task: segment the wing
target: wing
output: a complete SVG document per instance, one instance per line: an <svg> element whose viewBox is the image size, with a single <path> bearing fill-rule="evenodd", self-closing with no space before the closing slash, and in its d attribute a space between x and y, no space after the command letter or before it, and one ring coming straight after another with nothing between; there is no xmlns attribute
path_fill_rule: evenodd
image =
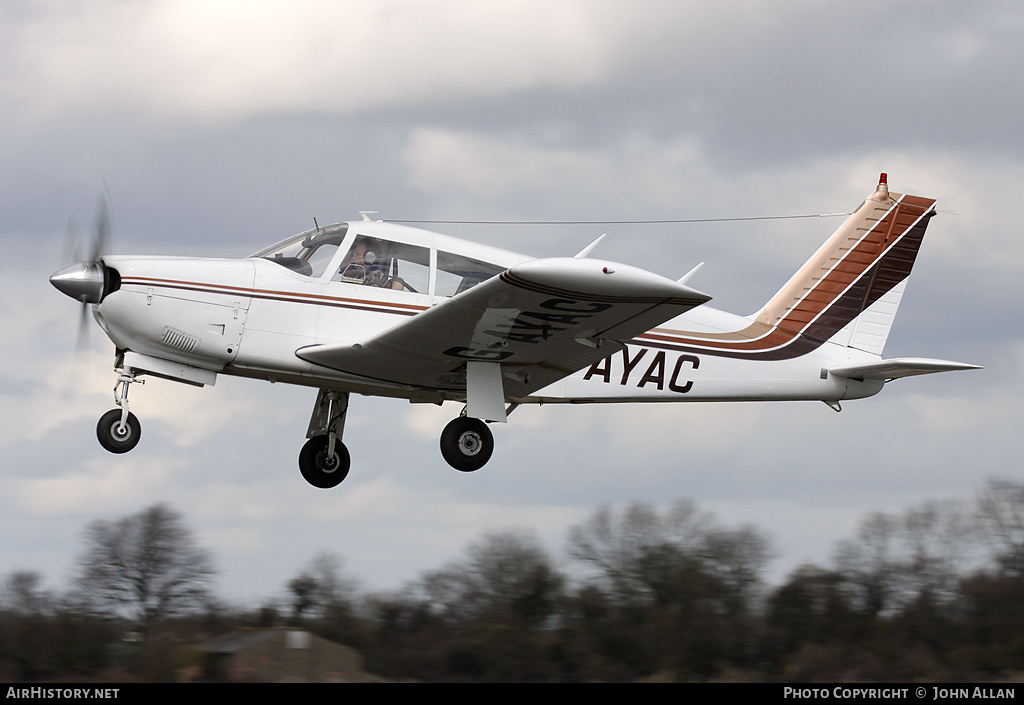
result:
<svg viewBox="0 0 1024 705"><path fill-rule="evenodd" d="M355 344L308 346L295 352L303 360L350 374L414 388L437 390L450 399L466 393L468 369L471 387L478 378L494 403L520 399L622 349L621 343L709 300L708 296L658 275L622 264L583 258L550 258L522 263L369 339Z"/></svg>
<svg viewBox="0 0 1024 705"><path fill-rule="evenodd" d="M893 358L865 364L830 368L829 372L837 376L860 380L874 380L885 381L910 376L957 370L982 369L978 365L926 358Z"/></svg>

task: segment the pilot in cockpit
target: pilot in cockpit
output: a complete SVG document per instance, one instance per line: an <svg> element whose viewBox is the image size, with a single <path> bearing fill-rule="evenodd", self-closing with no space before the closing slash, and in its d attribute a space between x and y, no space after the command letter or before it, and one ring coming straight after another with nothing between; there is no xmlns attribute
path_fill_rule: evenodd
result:
<svg viewBox="0 0 1024 705"><path fill-rule="evenodd" d="M343 260L339 268L339 276L344 281L379 287L386 286L387 276L377 264L379 255L379 247L377 243L367 238L358 238L349 253Z"/></svg>
<svg viewBox="0 0 1024 705"><path fill-rule="evenodd" d="M342 261L335 279L348 282L383 288L392 288L399 289L403 288L401 284L391 279L382 265L383 261L381 257L382 244L374 239L359 237L355 242L352 249Z"/></svg>

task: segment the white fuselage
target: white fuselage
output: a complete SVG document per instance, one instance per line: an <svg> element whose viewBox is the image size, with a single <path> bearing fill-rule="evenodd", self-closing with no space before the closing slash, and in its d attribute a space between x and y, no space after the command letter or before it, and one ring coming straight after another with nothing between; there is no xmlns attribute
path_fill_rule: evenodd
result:
<svg viewBox="0 0 1024 705"><path fill-rule="evenodd" d="M415 229L375 222L355 222L323 276L310 277L265 258L222 259L116 256L103 259L120 273L121 285L96 307L96 318L118 349L133 352L140 369L196 383L209 383L201 372L243 376L372 395L402 397L416 402L463 398L461 394L385 383L317 365L301 359L295 351L314 345L360 343L450 298L441 294L436 263L448 251L508 268L530 258ZM753 355L716 348L713 341L751 328L751 318L733 315L702 305L627 343L624 349L526 397L507 401L529 403L643 402L753 400L837 400L869 396L881 390L882 382L860 382L828 375L828 368L872 358L869 354L827 341L798 356ZM331 278L356 233L417 243L430 253L430 269L424 268L419 282L405 290L372 287ZM182 374L169 374L154 361L164 361Z"/></svg>

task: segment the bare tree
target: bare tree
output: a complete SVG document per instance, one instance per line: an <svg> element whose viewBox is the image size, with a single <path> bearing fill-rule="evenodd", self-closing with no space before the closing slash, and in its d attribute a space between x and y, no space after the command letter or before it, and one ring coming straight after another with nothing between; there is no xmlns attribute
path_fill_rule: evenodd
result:
<svg viewBox="0 0 1024 705"><path fill-rule="evenodd" d="M680 572L688 573L704 568L703 559L709 554L708 538L716 535L712 515L702 511L691 501L681 499L662 513L650 505L634 504L617 514L607 507L602 507L586 522L570 529L569 552L571 556L597 570L599 579L619 601L626 603L647 600L663 603L675 589L673 585ZM725 544L725 535L721 534L716 537Z"/></svg>
<svg viewBox="0 0 1024 705"><path fill-rule="evenodd" d="M295 625L301 625L307 613L317 605L317 584L314 578L307 573L302 573L288 582L288 588L291 594L292 612L292 620Z"/></svg>
<svg viewBox="0 0 1024 705"><path fill-rule="evenodd" d="M877 616L894 608L896 603L895 596L900 573L898 541L898 519L883 512L874 512L861 521L856 537L840 541L837 545L835 561L838 572L850 583L857 607L864 615Z"/></svg>
<svg viewBox="0 0 1024 705"><path fill-rule="evenodd" d="M749 636L755 623L753 607L764 567L771 555L769 539L750 525L736 530L719 527L713 516L684 499L662 509L636 503L617 512L604 507L569 533L569 554L596 572L588 590L578 593L590 603L580 610L581 623L598 642L606 655L636 675L661 671L707 678L727 662L746 665L751 657ZM601 595L607 596L606 606L601 605Z"/></svg>
<svg viewBox="0 0 1024 705"><path fill-rule="evenodd" d="M49 611L52 605L53 599L49 593L41 588L42 578L38 572L23 570L8 575L3 588L1 604L6 608L18 614L25 615L38 615Z"/></svg>
<svg viewBox="0 0 1024 705"><path fill-rule="evenodd" d="M85 530L86 549L79 562L80 571L76 584L87 606L105 614L127 617L145 633L156 620L201 606L208 595L208 586L215 572L208 552L198 547L192 534L177 511L161 503L119 520L93 522Z"/></svg>
<svg viewBox="0 0 1024 705"><path fill-rule="evenodd" d="M862 522L855 537L839 542L835 560L836 568L850 582L859 610L871 616L886 615L906 609L914 603L947 604L955 601L958 583L972 559L972 550L975 544L974 519L966 503L956 500L926 502L901 514L872 513Z"/></svg>
<svg viewBox="0 0 1024 705"><path fill-rule="evenodd" d="M565 579L556 569L550 557L534 534L525 530L512 529L488 533L465 549L466 558L423 576L422 587L430 603L453 622L466 624L487 622L511 624L526 630L537 629L555 612Z"/></svg>
<svg viewBox="0 0 1024 705"><path fill-rule="evenodd" d="M318 554L302 572L288 583L292 605L294 622L301 623L309 612L315 619L324 619L334 612L350 610L359 588L358 580L345 573L343 560L334 552L326 551Z"/></svg>
<svg viewBox="0 0 1024 705"><path fill-rule="evenodd" d="M997 567L1003 575L1017 579L1024 578L1024 484L1005 480L991 479L979 493L977 501L977 512L984 539L992 549Z"/></svg>

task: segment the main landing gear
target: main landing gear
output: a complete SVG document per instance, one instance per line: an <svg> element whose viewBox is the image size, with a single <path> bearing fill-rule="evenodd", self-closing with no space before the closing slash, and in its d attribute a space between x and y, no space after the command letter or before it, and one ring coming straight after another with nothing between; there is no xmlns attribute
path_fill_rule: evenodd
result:
<svg viewBox="0 0 1024 705"><path fill-rule="evenodd" d="M308 440L301 449L299 457L300 471L305 480L315 487L323 489L330 489L341 483L348 475L350 468L350 455L345 445L338 439L334 437L334 447L331 449L331 439L329 435L318 435Z"/></svg>
<svg viewBox="0 0 1024 705"><path fill-rule="evenodd" d="M349 452L342 440L349 399L349 393L320 389L307 431L307 441L300 451L298 461L300 471L304 479L313 486L322 489L329 489L338 485L348 476L351 461ZM449 422L440 436L440 447L442 455L448 464L462 472L470 472L480 469L491 457L494 447L493 436L485 423L479 419L463 415Z"/></svg>
<svg viewBox="0 0 1024 705"><path fill-rule="evenodd" d="M447 463L461 472L470 472L480 469L490 458L494 448L493 436L485 423L479 419L465 416L461 416L454 419L445 426L440 438L440 450Z"/></svg>
<svg viewBox="0 0 1024 705"><path fill-rule="evenodd" d="M348 406L349 394L321 388L316 401L307 433L307 440L300 452L298 461L301 474L305 480L315 487L322 489L330 489L341 483L348 475L350 468L350 454L341 439Z"/></svg>

